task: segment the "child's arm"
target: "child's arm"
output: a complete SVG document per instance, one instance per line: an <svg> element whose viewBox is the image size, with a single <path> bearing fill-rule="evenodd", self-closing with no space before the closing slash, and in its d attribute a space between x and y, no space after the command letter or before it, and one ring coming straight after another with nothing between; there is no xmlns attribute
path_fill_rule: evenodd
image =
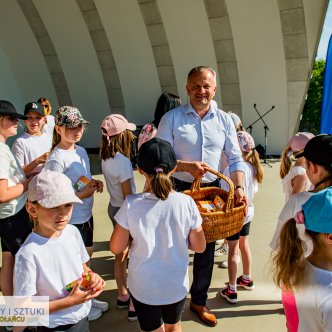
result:
<svg viewBox="0 0 332 332"><path fill-rule="evenodd" d="M27 191L28 187L28 185L32 177L30 177L30 178L14 186L8 187L8 179L0 179L0 204L6 202L7 202L20 196L25 192Z"/></svg>
<svg viewBox="0 0 332 332"><path fill-rule="evenodd" d="M296 193L305 191L305 187L306 183L308 180L307 176L304 174L301 175L301 174L294 177L291 182L292 184L292 188L291 195L295 194Z"/></svg>
<svg viewBox="0 0 332 332"><path fill-rule="evenodd" d="M128 247L129 243L130 234L129 231L118 224L116 224L115 228L111 237L110 244L110 248L111 252L115 254L119 254L121 253Z"/></svg>
<svg viewBox="0 0 332 332"><path fill-rule="evenodd" d="M45 163L50 153L48 152L45 153L37 158L27 165L23 166L22 167L22 168L26 175L27 174L31 173L38 165L43 164Z"/></svg>
<svg viewBox="0 0 332 332"><path fill-rule="evenodd" d="M191 229L189 233L188 240L188 248L193 251L199 253L201 253L205 251L206 246L206 242L204 233L202 227L197 228L199 229Z"/></svg>
<svg viewBox="0 0 332 332"><path fill-rule="evenodd" d="M124 198L126 198L126 196L133 194L131 185L131 181L130 178L125 181L121 183L121 187L122 193Z"/></svg>

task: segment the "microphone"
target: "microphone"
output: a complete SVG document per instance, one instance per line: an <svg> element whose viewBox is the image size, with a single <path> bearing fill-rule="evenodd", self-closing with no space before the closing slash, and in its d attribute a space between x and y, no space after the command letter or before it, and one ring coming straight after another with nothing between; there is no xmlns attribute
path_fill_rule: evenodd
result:
<svg viewBox="0 0 332 332"><path fill-rule="evenodd" d="M256 108L256 104L254 104L254 108Z"/></svg>
<svg viewBox="0 0 332 332"><path fill-rule="evenodd" d="M271 110L275 108L274 104L271 109Z"/></svg>

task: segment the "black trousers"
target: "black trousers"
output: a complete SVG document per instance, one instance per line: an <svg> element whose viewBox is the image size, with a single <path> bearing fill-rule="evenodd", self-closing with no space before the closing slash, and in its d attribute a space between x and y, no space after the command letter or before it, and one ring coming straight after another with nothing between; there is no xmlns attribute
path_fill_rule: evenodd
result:
<svg viewBox="0 0 332 332"><path fill-rule="evenodd" d="M193 279L190 291L191 295L191 300L195 305L205 306L208 296L208 290L210 286L211 282L214 264L214 260L215 242L211 242L206 244L206 250L202 253L195 253L193 263ZM177 180L178 179L173 178L174 187L176 191L181 191L185 190L190 189L191 183L186 182ZM208 186L214 186L219 187L219 181L218 179L213 182L206 184L201 184L201 187Z"/></svg>

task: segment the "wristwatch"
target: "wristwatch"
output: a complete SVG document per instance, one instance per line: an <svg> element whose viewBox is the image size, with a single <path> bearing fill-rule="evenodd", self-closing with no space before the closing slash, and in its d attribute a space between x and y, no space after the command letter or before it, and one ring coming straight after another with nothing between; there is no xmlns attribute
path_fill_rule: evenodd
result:
<svg viewBox="0 0 332 332"><path fill-rule="evenodd" d="M237 185L233 188L235 189L233 190L240 189L244 190L244 187L241 185Z"/></svg>

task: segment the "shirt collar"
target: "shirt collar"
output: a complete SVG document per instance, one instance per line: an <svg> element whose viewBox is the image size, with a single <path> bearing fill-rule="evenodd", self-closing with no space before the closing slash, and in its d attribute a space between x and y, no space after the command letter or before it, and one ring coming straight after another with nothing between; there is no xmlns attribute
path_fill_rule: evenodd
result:
<svg viewBox="0 0 332 332"><path fill-rule="evenodd" d="M216 112L217 104L213 101L211 101L208 113L205 115L208 116L215 113ZM187 114L192 113L197 114L195 110L193 108L190 102L190 100L185 106L185 114Z"/></svg>

